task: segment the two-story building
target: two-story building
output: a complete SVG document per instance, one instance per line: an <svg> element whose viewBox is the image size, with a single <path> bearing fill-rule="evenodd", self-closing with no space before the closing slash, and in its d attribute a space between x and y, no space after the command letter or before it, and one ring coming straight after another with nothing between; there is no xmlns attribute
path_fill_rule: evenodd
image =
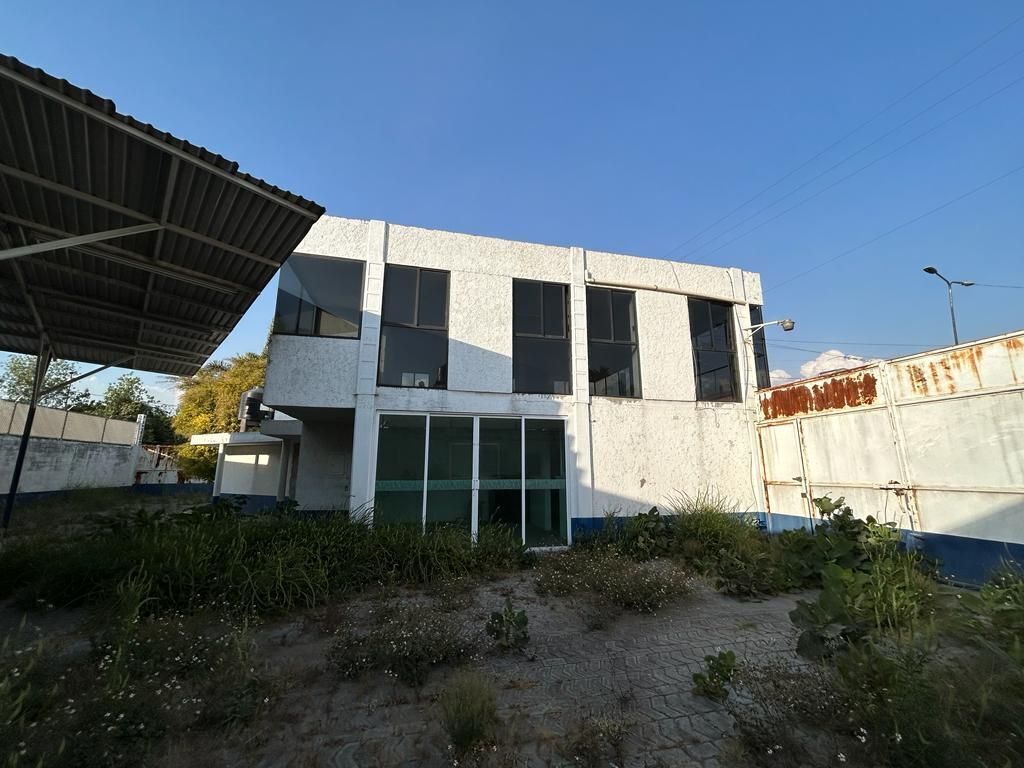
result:
<svg viewBox="0 0 1024 768"><path fill-rule="evenodd" d="M263 431L282 440L260 444L252 434L239 462L278 477L277 494L312 509L370 509L377 522L456 523L473 530L495 520L517 528L529 546L566 545L577 527L592 527L609 509L628 514L663 502L670 493L712 487L748 510L760 507L760 474L753 446L755 386L768 384L763 340L745 329L762 321L760 276L740 270L505 240L325 215L282 268L264 395L265 404L298 420L267 422ZM253 461L253 446L269 455Z"/></svg>

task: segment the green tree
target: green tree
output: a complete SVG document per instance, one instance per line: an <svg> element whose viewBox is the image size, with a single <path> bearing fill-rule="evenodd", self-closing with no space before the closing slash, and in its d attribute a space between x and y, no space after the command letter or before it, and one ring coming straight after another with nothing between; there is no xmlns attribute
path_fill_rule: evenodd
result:
<svg viewBox="0 0 1024 768"><path fill-rule="evenodd" d="M7 360L0 378L0 395L5 399L28 403L31 398L36 365L36 357L29 355L11 355ZM71 385L50 393L42 397L38 405L65 410L77 409L89 403L90 395L88 390L75 385ZM41 389L46 390L80 374L75 363L64 360L55 360L50 363Z"/></svg>
<svg viewBox="0 0 1024 768"><path fill-rule="evenodd" d="M179 379L180 398L178 410L173 419L173 426L181 434L187 437L197 434L237 431L238 425L238 406L242 393L249 389L264 384L267 358L265 351L261 353L244 353L222 361L210 362L192 377ZM216 449L210 446L183 445L179 450L179 467L190 476L212 480L215 474L216 460Z"/></svg>
<svg viewBox="0 0 1024 768"><path fill-rule="evenodd" d="M182 441L175 431L170 414L153 397L137 375L129 373L121 376L109 385L100 401L95 401L80 409L93 414L116 419L135 420L139 414L146 414L146 421L142 439L142 443L168 445Z"/></svg>

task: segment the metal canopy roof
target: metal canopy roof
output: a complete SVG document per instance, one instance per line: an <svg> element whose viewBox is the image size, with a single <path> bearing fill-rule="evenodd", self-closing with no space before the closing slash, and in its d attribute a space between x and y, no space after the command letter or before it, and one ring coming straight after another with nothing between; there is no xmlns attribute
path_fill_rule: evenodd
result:
<svg viewBox="0 0 1024 768"><path fill-rule="evenodd" d="M324 210L320 205L238 171L236 163L117 112L113 102L0 54L0 350L36 354L41 340L49 344L55 357L100 364L117 363L142 370L189 376L202 367ZM56 251L46 244L63 241Z"/></svg>

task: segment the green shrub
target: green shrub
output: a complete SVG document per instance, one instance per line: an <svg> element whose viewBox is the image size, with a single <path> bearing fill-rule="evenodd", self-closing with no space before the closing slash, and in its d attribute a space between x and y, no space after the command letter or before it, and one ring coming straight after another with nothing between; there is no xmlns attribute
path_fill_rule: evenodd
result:
<svg viewBox="0 0 1024 768"><path fill-rule="evenodd" d="M595 549L572 549L565 553L553 554L542 558L538 566L537 588L540 593L563 595L590 591L613 604L639 612L652 612L692 592L690 580L683 571L669 561L638 563L611 549Z"/></svg>
<svg viewBox="0 0 1024 768"><path fill-rule="evenodd" d="M431 668L438 665L459 663L469 659L477 649L478 643L450 616L423 605L414 604L386 608L378 614L376 624L368 631L362 632L353 627L344 628L328 650L327 663L344 678L353 678L370 669L380 670L410 686L422 686Z"/></svg>
<svg viewBox="0 0 1024 768"><path fill-rule="evenodd" d="M630 723L620 716L599 715L584 717L569 731L560 747L561 755L572 764L592 768L603 768L609 765L621 765L624 759L624 743L630 729Z"/></svg>
<svg viewBox="0 0 1024 768"><path fill-rule="evenodd" d="M657 507L652 507L649 511L627 518L619 538L619 550L637 560L643 561L667 554L671 548L673 532L671 519L662 516Z"/></svg>
<svg viewBox="0 0 1024 768"><path fill-rule="evenodd" d="M464 755L474 748L484 747L493 737L494 728L498 721L495 687L490 679L476 671L462 671L456 673L440 694L439 703L442 714L442 723L457 756Z"/></svg>
<svg viewBox="0 0 1024 768"><path fill-rule="evenodd" d="M146 763L165 735L183 734L209 728L218 728L252 718L269 699L269 686L254 670L246 627L225 616L207 615L188 618L173 616L135 620L96 640L93 650L81 656L62 652L58 646L36 643L22 650L0 653L0 714L4 719L0 734L0 764L7 766L133 766Z"/></svg>
<svg viewBox="0 0 1024 768"><path fill-rule="evenodd" d="M962 603L974 618L970 628L973 635L982 634L989 637L1018 664L1024 664L1024 571L1014 564L1008 564L990 577L977 594L964 594Z"/></svg>
<svg viewBox="0 0 1024 768"><path fill-rule="evenodd" d="M15 593L22 608L44 605L109 604L119 582L142 565L148 577L149 590L142 600L143 614L175 609L190 611L215 601L227 600L242 613L266 613L315 606L331 596L381 583L414 584L461 578L471 574L492 574L521 566L526 560L523 546L507 529L483 527L475 546L466 531L443 526L424 534L410 526L370 526L338 516L321 519L302 519L282 513L252 518L238 517L236 505L226 502L216 505L206 505L178 514L117 515L98 521L86 535L21 537L7 542L0 554L0 597Z"/></svg>
<svg viewBox="0 0 1024 768"><path fill-rule="evenodd" d="M731 650L719 652L717 656L709 655L704 657L706 664L706 672L693 674L694 685L693 690L694 695L704 696L717 701L724 701L728 696L729 692L727 685L732 681L736 667L735 653Z"/></svg>
<svg viewBox="0 0 1024 768"><path fill-rule="evenodd" d="M510 598L507 598L502 610L493 612L485 627L486 632L495 642L498 647L504 651L521 648L529 642L528 618L524 610L515 611Z"/></svg>
<svg viewBox="0 0 1024 768"><path fill-rule="evenodd" d="M753 539L762 538L754 518L736 513L735 503L712 490L702 490L693 495L677 492L668 501L669 508L675 516L672 525L673 552L701 570L713 570L722 550L735 551Z"/></svg>

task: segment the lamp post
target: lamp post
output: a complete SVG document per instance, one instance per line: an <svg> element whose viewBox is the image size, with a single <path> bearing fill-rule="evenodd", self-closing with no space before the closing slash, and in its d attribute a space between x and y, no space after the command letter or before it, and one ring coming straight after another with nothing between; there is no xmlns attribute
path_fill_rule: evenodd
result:
<svg viewBox="0 0 1024 768"><path fill-rule="evenodd" d="M938 272L934 266L927 266L923 268L924 272L938 277L946 283L948 295L948 301L954 341L954 344L959 344L954 305L953 292L953 285L959 285L965 287L969 287L975 284L973 281L950 281Z"/></svg>

